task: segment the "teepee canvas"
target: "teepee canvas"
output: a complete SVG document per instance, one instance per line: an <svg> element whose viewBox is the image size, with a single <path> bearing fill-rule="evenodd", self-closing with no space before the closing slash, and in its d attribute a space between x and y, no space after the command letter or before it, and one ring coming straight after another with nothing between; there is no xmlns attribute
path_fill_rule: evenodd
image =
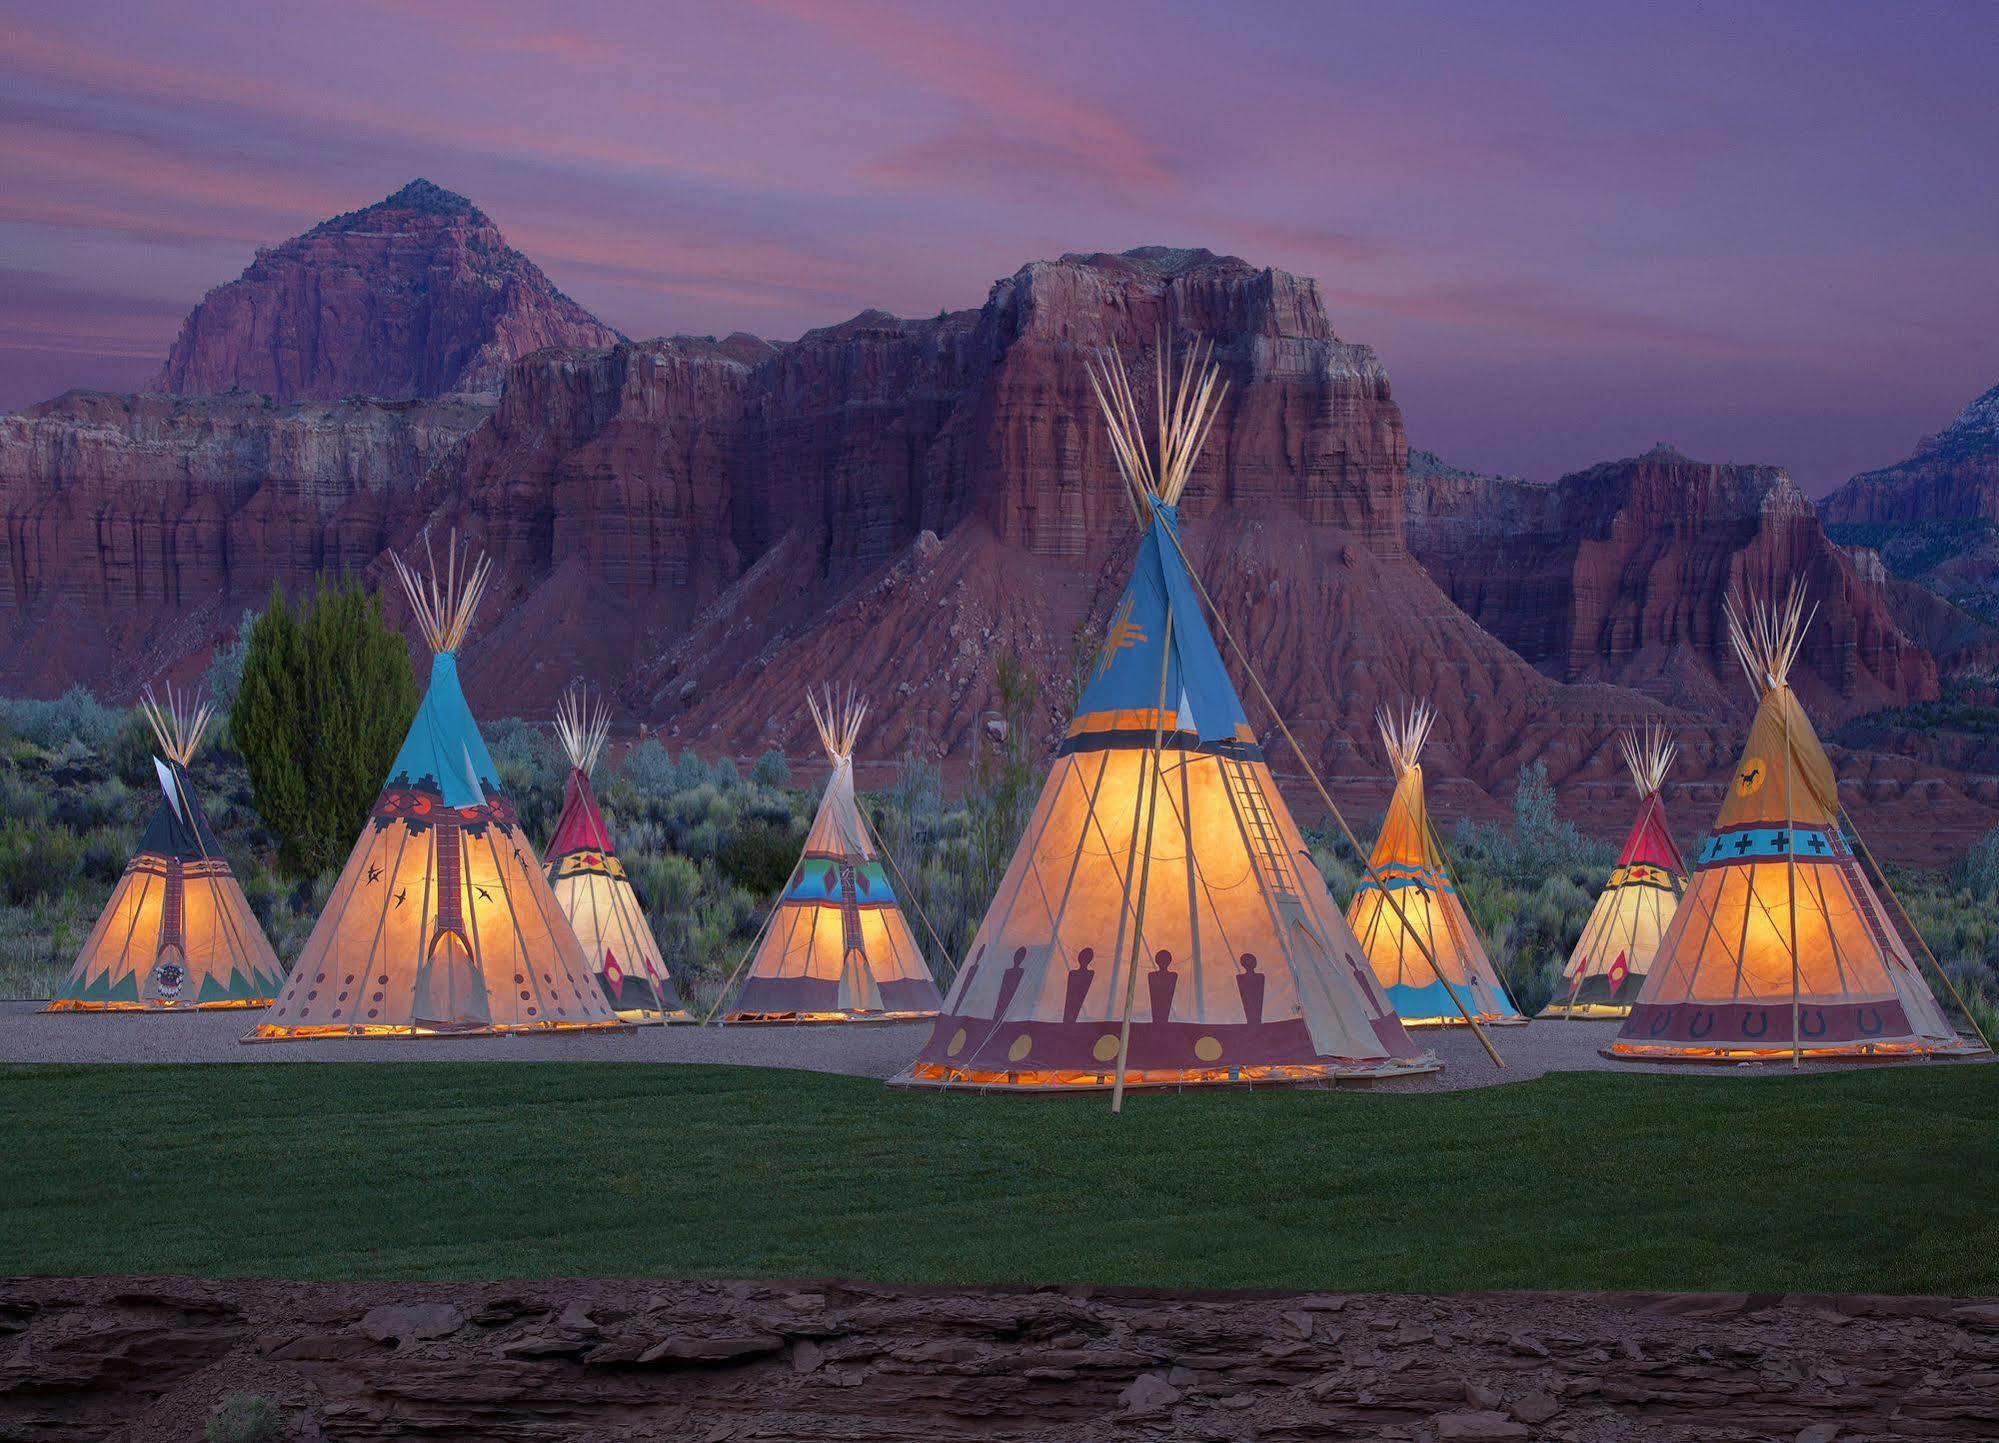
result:
<svg viewBox="0 0 1999 1443"><path fill-rule="evenodd" d="M929 1039L899 1082L946 1087L1028 1089L1310 1080L1434 1069L1386 1004L1279 793L1201 611L1178 537L1177 504L1221 397L1217 373L1192 352L1172 383L1163 343L1157 363L1159 453L1151 454L1122 365L1091 374L1141 536L1135 567L1030 820Z"/></svg>
<svg viewBox="0 0 1999 1443"><path fill-rule="evenodd" d="M616 852L589 779L608 735L609 708L600 701L591 705L580 689L572 689L557 703L556 730L572 768L565 786L564 806L547 849L546 871L551 890L569 921L610 1007L623 1019L640 1024L691 1020L681 1006L641 904Z"/></svg>
<svg viewBox="0 0 1999 1443"><path fill-rule="evenodd" d="M852 760L866 704L851 692L837 704L829 689L823 704L808 692L807 704L833 769L796 866L725 1016L728 1022L891 1020L933 1016L941 1003L938 991L901 908L856 800Z"/></svg>
<svg viewBox="0 0 1999 1443"><path fill-rule="evenodd" d="M395 557L397 571L434 657L425 695L380 796L282 993L246 1041L331 1037L424 1036L620 1027L524 835L460 687L456 658L490 571L486 560L464 567L454 540L445 576L421 577Z"/></svg>
<svg viewBox="0 0 1999 1443"><path fill-rule="evenodd" d="M147 695L143 707L163 754L154 763L164 797L49 1011L135 1011L242 1008L268 1005L285 976L220 848L194 790L187 770L212 715L206 704L187 711L169 689L164 707Z"/></svg>
<svg viewBox="0 0 1999 1443"><path fill-rule="evenodd" d="M1666 823L1661 788L1676 749L1661 727L1649 724L1642 735L1621 734L1619 744L1641 798L1640 810L1604 889L1599 895L1565 969L1560 987L1541 1017L1602 1018L1627 1016L1685 888L1685 865Z"/></svg>
<svg viewBox="0 0 1999 1443"><path fill-rule="evenodd" d="M1806 626L1802 595L1794 588L1782 606L1728 607L1731 641L1760 702L1746 747L1731 777L1715 827L1695 860L1692 878L1624 1025L1606 1054L1624 1058L1710 1061L1952 1053L1979 1049L1952 1029L1842 831L1833 767L1787 680Z"/></svg>
<svg viewBox="0 0 1999 1443"><path fill-rule="evenodd" d="M1468 1011L1481 1025L1525 1022L1498 976L1461 901L1428 818L1420 753L1436 715L1425 703L1398 717L1382 712L1376 721L1398 781L1364 875L1346 914L1389 1001L1406 1026L1458 1024Z"/></svg>

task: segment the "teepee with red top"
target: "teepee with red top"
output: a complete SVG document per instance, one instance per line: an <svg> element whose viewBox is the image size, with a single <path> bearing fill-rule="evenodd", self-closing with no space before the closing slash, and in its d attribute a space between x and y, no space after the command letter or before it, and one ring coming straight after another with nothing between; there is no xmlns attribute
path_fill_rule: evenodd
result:
<svg viewBox="0 0 1999 1443"><path fill-rule="evenodd" d="M1686 868L1666 821L1661 789L1677 748L1658 725L1649 723L1642 734L1622 733L1619 744L1641 798L1641 807L1608 881L1599 896L1563 974L1563 987L1540 1015L1546 1017L1598 1018L1627 1016L1684 894Z"/></svg>
<svg viewBox="0 0 1999 1443"><path fill-rule="evenodd" d="M591 702L580 688L572 688L559 702L554 728L571 764L562 811L547 849L545 868L551 890L573 928L607 1002L622 1020L639 1023L691 1021L680 1003L643 908L617 854L589 779L608 737L609 709L600 699Z"/></svg>

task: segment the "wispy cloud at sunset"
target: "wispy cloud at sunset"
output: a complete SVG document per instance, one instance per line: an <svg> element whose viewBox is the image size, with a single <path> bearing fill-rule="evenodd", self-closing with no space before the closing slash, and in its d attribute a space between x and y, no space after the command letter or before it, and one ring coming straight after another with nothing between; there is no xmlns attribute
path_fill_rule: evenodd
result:
<svg viewBox="0 0 1999 1443"><path fill-rule="evenodd" d="M1999 292L1990 256L1999 189L1978 183L1999 143L1989 88L1999 12L1982 6L1871 11L1796 4L1668 13L1644 6L1143 5L834 3L528 5L396 0L271 15L233 0L174 14L123 0L0 19L0 406L22 406L71 384L134 385L138 360L162 354L185 310L267 246L423 175L471 197L575 299L627 334L756 332L781 339L875 306L913 315L978 305L993 280L1032 258L1150 244L1206 247L1319 278L1339 333L1381 351L1416 443L1476 466L1546 476L1670 438L1695 455L1783 463L1814 489L1894 457L1999 376Z"/></svg>

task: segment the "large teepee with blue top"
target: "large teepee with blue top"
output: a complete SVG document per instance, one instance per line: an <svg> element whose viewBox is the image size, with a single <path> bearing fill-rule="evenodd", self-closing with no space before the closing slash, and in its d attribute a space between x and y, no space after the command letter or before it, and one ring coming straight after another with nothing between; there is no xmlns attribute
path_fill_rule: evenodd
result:
<svg viewBox="0 0 1999 1443"><path fill-rule="evenodd" d="M421 576L394 557L398 573L434 657L426 694L364 830L280 996L247 1040L322 1037L450 1035L620 1027L524 833L461 691L456 658L490 573L488 560L463 563L454 538L444 575Z"/></svg>
<svg viewBox="0 0 1999 1443"><path fill-rule="evenodd" d="M127 1012L262 1007L277 993L284 972L251 911L203 811L187 771L213 713L207 705L184 707L169 687L164 706L148 694L143 707L161 750L154 764L164 797L49 1011Z"/></svg>
<svg viewBox="0 0 1999 1443"><path fill-rule="evenodd" d="M1203 616L1178 538L1178 503L1222 396L1218 370L1192 351L1174 378L1162 344L1157 364L1158 452L1150 447L1121 364L1091 374L1141 537L1136 563L1044 790L928 1042L901 1081L930 1086L1021 1089L1311 1080L1434 1067L1402 1029L1330 895L1278 790Z"/></svg>

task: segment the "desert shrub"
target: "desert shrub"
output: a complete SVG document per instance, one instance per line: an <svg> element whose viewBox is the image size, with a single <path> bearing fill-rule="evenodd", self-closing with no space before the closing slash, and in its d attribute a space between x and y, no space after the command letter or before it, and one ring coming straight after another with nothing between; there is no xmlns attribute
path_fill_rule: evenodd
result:
<svg viewBox="0 0 1999 1443"><path fill-rule="evenodd" d="M725 878L756 896L775 896L783 889L798 861L804 840L804 834L761 821L741 828L721 844L716 855L719 868Z"/></svg>
<svg viewBox="0 0 1999 1443"><path fill-rule="evenodd" d="M81 863L83 847L76 833L61 824L29 823L12 818L0 826L0 900L17 907L40 899L58 897L73 884Z"/></svg>
<svg viewBox="0 0 1999 1443"><path fill-rule="evenodd" d="M383 622L379 599L368 595L357 580L337 586L322 581L310 607L294 610L277 587L249 634L231 729L235 745L243 754L259 813L277 840L281 867L296 876L309 876L341 862L350 850L415 715L419 698L403 637Z"/></svg>
<svg viewBox="0 0 1999 1443"><path fill-rule="evenodd" d="M647 738L628 750L617 773L618 781L641 795L658 795L673 789L675 772L672 759L666 748L655 739Z"/></svg>
<svg viewBox="0 0 1999 1443"><path fill-rule="evenodd" d="M87 688L75 685L55 700L19 699L0 699L0 715L8 731L52 752L70 742L81 743L85 748L101 751L111 745L129 716L124 710L103 706Z"/></svg>
<svg viewBox="0 0 1999 1443"><path fill-rule="evenodd" d="M752 769L751 780L760 786L778 789L788 788L791 784L791 774L788 760L781 750L773 749L765 752L757 760Z"/></svg>
<svg viewBox="0 0 1999 1443"><path fill-rule="evenodd" d="M250 635L258 619L257 613L246 609L233 636L228 642L218 645L203 676L203 688L216 707L218 719L218 740L226 743L228 716L239 694Z"/></svg>
<svg viewBox="0 0 1999 1443"><path fill-rule="evenodd" d="M569 763L552 733L516 717L506 717L485 728L484 735L502 783L515 806L524 830L531 838L545 837L552 829L560 811Z"/></svg>
<svg viewBox="0 0 1999 1443"><path fill-rule="evenodd" d="M1999 895L1999 826L1986 833L1973 844L1959 870L1962 883L1976 896L1989 900Z"/></svg>
<svg viewBox="0 0 1999 1443"><path fill-rule="evenodd" d="M204 1428L205 1443L268 1443L280 1436L281 1421L278 1409L271 1400L255 1394L238 1392L229 1394L209 1417Z"/></svg>

